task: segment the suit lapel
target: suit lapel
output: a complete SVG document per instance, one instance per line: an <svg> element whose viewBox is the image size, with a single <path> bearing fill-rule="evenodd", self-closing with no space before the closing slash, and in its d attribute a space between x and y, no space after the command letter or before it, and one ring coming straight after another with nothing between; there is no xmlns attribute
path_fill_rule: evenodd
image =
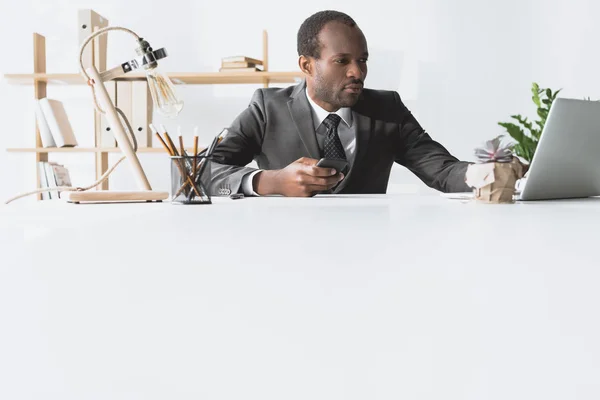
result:
<svg viewBox="0 0 600 400"><path fill-rule="evenodd" d="M306 84L304 79L294 90L288 103L288 108L299 135L310 157L318 160L320 157L320 151L318 145L313 123L311 110L305 92Z"/></svg>
<svg viewBox="0 0 600 400"><path fill-rule="evenodd" d="M352 177L360 174L360 170L362 167L362 161L364 158L367 151L369 140L371 136L372 126L371 127L372 119L359 113L353 109L356 126L356 142L355 157L351 168L347 175L334 192L338 193L346 187L352 178Z"/></svg>

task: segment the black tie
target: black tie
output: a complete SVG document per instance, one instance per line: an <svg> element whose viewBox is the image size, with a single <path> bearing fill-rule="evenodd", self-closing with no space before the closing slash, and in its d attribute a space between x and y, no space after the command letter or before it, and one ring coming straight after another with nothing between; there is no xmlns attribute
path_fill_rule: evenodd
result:
<svg viewBox="0 0 600 400"><path fill-rule="evenodd" d="M337 128L341 120L340 116L336 114L329 114L323 122L323 123L327 129L326 135L324 143L323 154L323 158L334 159L339 159L346 160L346 155L342 144L340 139L338 135Z"/></svg>

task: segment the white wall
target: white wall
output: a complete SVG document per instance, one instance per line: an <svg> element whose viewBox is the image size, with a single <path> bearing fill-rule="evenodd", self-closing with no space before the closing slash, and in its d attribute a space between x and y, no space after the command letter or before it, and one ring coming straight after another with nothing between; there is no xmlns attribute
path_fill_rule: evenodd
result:
<svg viewBox="0 0 600 400"><path fill-rule="evenodd" d="M217 71L222 56L239 54L261 57L261 29L268 29L270 70L297 70L296 33L301 22L312 13L322 9L335 9L349 13L365 32L370 52L368 87L397 90L425 128L459 158L470 159L474 145L503 132L496 122L506 120L511 113L534 114L529 91L532 80L551 88L564 88L563 96L600 98L599 57L595 45L600 29L594 16L600 15L600 4L591 0L453 0L400 0L395 2L376 0L365 2L354 0L321 1L309 0L287 4L281 1L168 1L148 8L148 2L114 0L90 1L0 0L0 74L32 72L32 31L47 36L47 72L77 72L77 8L91 8L108 18L111 24L129 27L150 41L154 47L167 47L171 56L160 65L164 71ZM5 153L6 147L32 147L34 143L33 87L9 85L2 79L0 83L0 114L2 125L0 136L0 200L33 188L35 172L34 154ZM189 139L194 125L200 126L201 141L205 143L245 107L257 85L197 85L176 87L187 104L179 119L170 122L157 117L154 122L163 122L174 131L179 123ZM81 146L92 145L92 104L89 90L83 86L54 86L49 86L48 95L64 101ZM87 185L93 181L93 155L62 154L50 157L69 166L75 185ZM164 154L140 155L154 189L168 190L168 162ZM109 34L109 66L131 57L135 45L129 36L118 32ZM117 189L135 188L128 166L121 166L114 175L111 187ZM393 183L415 183L417 179L401 168L396 168L391 178Z"/></svg>

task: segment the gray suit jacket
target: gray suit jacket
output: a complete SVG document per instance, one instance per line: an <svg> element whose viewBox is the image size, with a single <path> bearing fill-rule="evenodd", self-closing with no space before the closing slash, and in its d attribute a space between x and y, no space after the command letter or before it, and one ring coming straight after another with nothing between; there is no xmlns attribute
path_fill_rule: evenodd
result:
<svg viewBox="0 0 600 400"><path fill-rule="evenodd" d="M346 177L335 189L335 193L386 193L391 166L396 162L408 168L429 186L444 192L470 191L464 180L468 163L459 161L426 133L402 102L397 92L364 89L357 103L351 108L354 112L357 136L354 162ZM260 169L280 169L302 157L319 159L321 154L317 141L310 107L305 92L306 85L304 81L298 85L285 88L274 88L258 89L254 94L248 108L235 119L225 138L215 149L211 172L212 178L208 188L213 196L241 192L241 184L243 176L255 170L245 166L255 159Z"/></svg>

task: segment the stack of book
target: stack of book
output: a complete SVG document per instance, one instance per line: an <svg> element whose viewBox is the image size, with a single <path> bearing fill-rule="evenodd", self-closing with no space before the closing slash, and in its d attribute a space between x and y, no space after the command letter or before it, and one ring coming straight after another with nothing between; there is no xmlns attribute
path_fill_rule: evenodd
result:
<svg viewBox="0 0 600 400"><path fill-rule="evenodd" d="M67 168L55 162L38 162L38 169L40 177L40 184L41 188L52 188L65 186L70 187L72 186L70 176ZM42 200L56 199L60 199L60 192L56 191L46 191L42 193Z"/></svg>
<svg viewBox="0 0 600 400"><path fill-rule="evenodd" d="M51 147L73 147L78 145L71 125L62 102L53 99L43 98L36 101L35 111L41 138L42 146L46 148Z"/></svg>
<svg viewBox="0 0 600 400"><path fill-rule="evenodd" d="M247 72L262 71L262 67L263 63L262 60L255 59L250 57L242 56L231 56L222 58L221 67L219 70L221 72Z"/></svg>

